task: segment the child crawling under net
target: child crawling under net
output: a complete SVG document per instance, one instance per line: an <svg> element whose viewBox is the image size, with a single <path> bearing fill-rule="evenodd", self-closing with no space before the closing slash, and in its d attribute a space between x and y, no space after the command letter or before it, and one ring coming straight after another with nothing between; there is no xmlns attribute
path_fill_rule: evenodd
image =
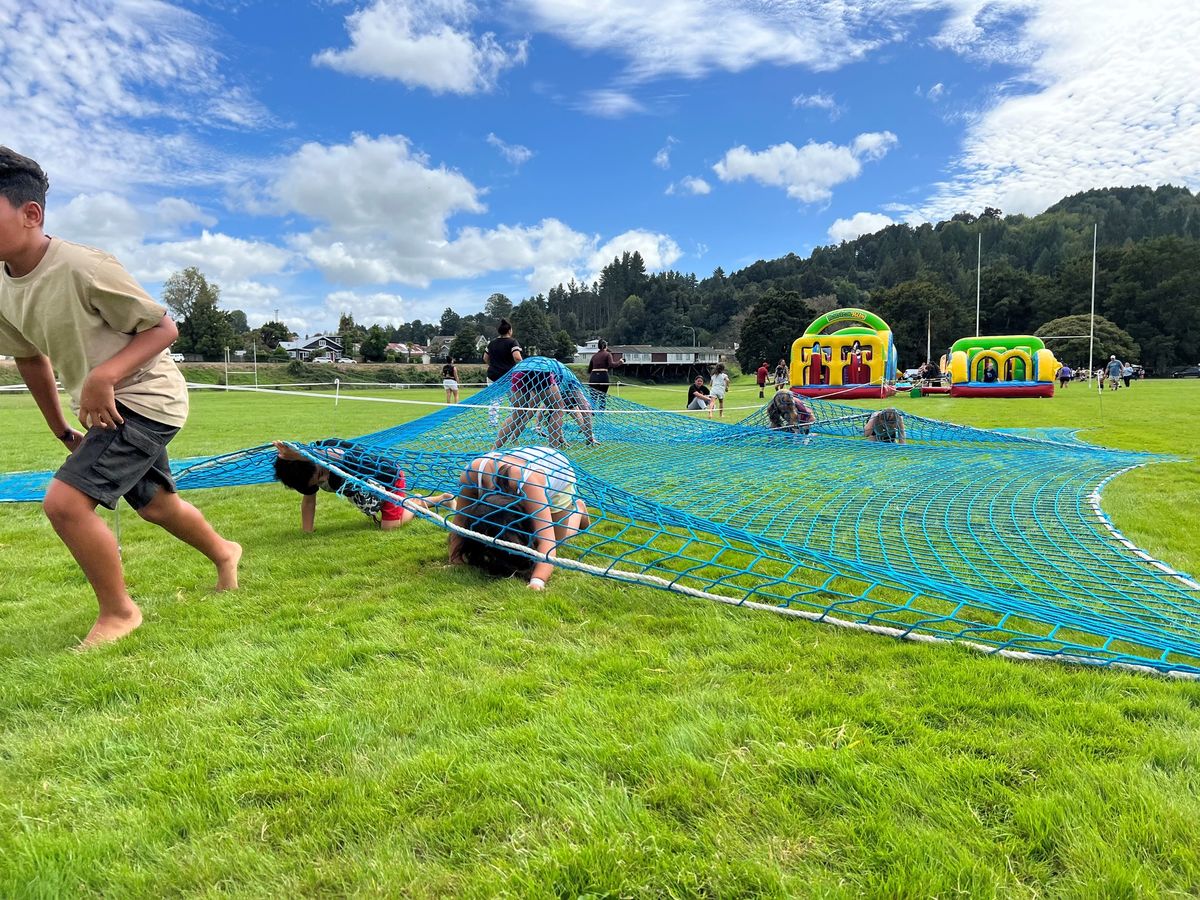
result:
<svg viewBox="0 0 1200 900"><path fill-rule="evenodd" d="M385 531L401 528L417 515L410 509L385 499L346 480L343 476L313 462L283 442L275 441L274 445L278 454L274 463L275 479L301 494L301 527L304 532L314 532L317 497L319 491L339 493ZM390 488L391 492L405 498L405 475L395 463L366 453L352 442L328 438L313 445L343 462L357 474L366 469L372 479ZM409 503L425 508L450 501L454 495L447 493L423 499L408 498Z"/></svg>
<svg viewBox="0 0 1200 900"><path fill-rule="evenodd" d="M590 519L584 502L576 496L576 475L567 457L548 447L524 447L484 454L473 459L462 473L452 524L486 537L529 547L553 561L558 545L590 527ZM449 537L449 563L471 565L498 577L520 576L527 579L530 589L542 591L554 570L550 561L533 559L500 546L452 531Z"/></svg>

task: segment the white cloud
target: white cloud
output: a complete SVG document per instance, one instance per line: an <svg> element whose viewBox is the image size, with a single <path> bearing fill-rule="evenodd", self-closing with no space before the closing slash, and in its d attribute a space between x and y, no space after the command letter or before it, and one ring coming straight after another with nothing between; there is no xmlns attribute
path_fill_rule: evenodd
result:
<svg viewBox="0 0 1200 900"><path fill-rule="evenodd" d="M869 161L874 161L880 159L899 142L896 135L889 131L863 133L856 136L852 144L852 151L856 157L863 158Z"/></svg>
<svg viewBox="0 0 1200 900"><path fill-rule="evenodd" d="M836 120L842 113L842 109L837 103L832 94L819 92L809 95L802 95L794 97L792 102L794 107L801 108L810 108L824 110L831 120Z"/></svg>
<svg viewBox="0 0 1200 900"><path fill-rule="evenodd" d="M909 213L926 220L944 218L959 210L996 206L1007 212L1036 213L1066 195L1093 187L1172 183L1200 187L1200 58L1194 50L1200 30L1200 6L1191 0L1149 0L1136 4L1100 4L1063 0L1047 3L963 1L938 37L940 44L963 54L1017 64L1025 68L1021 81L1006 87L988 107L972 118L961 152L950 167L949 177Z"/></svg>
<svg viewBox="0 0 1200 900"><path fill-rule="evenodd" d="M159 0L47 0L37 3L0 3L0 106L4 111L4 138L19 151L38 159L51 177L50 207L62 196L77 192L120 191L132 185L168 186L228 183L245 164L202 143L197 134L210 127L250 127L270 119L258 102L222 71L217 35L200 17Z"/></svg>
<svg viewBox="0 0 1200 900"><path fill-rule="evenodd" d="M835 220L828 230L829 238L836 243L853 239L861 235L875 232L895 223L891 218L883 214L864 212L859 212L848 219L842 218Z"/></svg>
<svg viewBox="0 0 1200 900"><path fill-rule="evenodd" d="M653 159L653 164L657 167L664 170L669 169L670 165L670 155L674 144L678 143L677 139L669 135L663 147L658 150Z"/></svg>
<svg viewBox="0 0 1200 900"><path fill-rule="evenodd" d="M590 273L586 279L588 283L597 280L603 268L625 252L640 252L648 271L662 271L669 267L682 256L682 252L676 242L667 235L650 232L639 229L632 229L621 234L604 243L593 252L588 263Z"/></svg>
<svg viewBox="0 0 1200 900"><path fill-rule="evenodd" d="M666 189L665 193L669 195L680 193L684 193L694 195L706 195L711 193L711 186L703 179L692 176L686 176L677 183L673 183Z"/></svg>
<svg viewBox="0 0 1200 900"><path fill-rule="evenodd" d="M348 15L345 22L352 46L343 50L326 49L313 56L313 62L349 74L398 80L411 87L424 87L436 93L469 94L492 91L502 70L526 62L527 44L524 40L504 48L490 31L476 37L467 30L476 9L464 0L375 0L371 4Z"/></svg>
<svg viewBox="0 0 1200 900"><path fill-rule="evenodd" d="M644 2L637 0L611 0L602 4L580 0L517 0L537 27L575 46L625 55L629 61L629 73L635 80L676 74L695 79L714 69L739 72L764 63L780 65L802 65L818 71L831 70L863 57L870 49L900 37L893 20L905 13L906 5L898 0L879 0L870 4L853 4L831 0L678 0L657 6L650 15Z"/></svg>
<svg viewBox="0 0 1200 900"><path fill-rule="evenodd" d="M523 145L515 144L508 144L493 133L489 133L486 139L487 143L497 149L507 161L515 167L519 167L533 157L533 151Z"/></svg>
<svg viewBox="0 0 1200 900"><path fill-rule="evenodd" d="M925 92L924 96L928 99L935 102L942 98L946 91L944 84L940 82L936 83Z"/></svg>
<svg viewBox="0 0 1200 900"><path fill-rule="evenodd" d="M631 114L646 112L645 107L637 100L628 93L611 89L604 89L587 92L580 103L579 108L594 115L606 118L620 118Z"/></svg>
<svg viewBox="0 0 1200 900"><path fill-rule="evenodd" d="M453 234L449 220L458 215L485 212L480 190L458 172L435 166L402 136L357 136L346 145L307 144L278 164L281 174L270 190L280 213L298 213L315 223L311 230L292 233L289 243L333 283L348 286L397 283L425 287L437 280L465 279L498 272L522 271L532 291L545 290L595 268L591 262L601 239L576 231L557 219L548 217L533 225L464 226ZM612 240L641 249L650 269L678 259L678 248L668 236L634 231Z"/></svg>
<svg viewBox="0 0 1200 900"><path fill-rule="evenodd" d="M733 148L712 168L719 178L725 182L752 179L765 185L785 188L788 196L806 203L823 201L830 198L833 187L860 174L863 160L872 161L881 158L896 142L896 136L889 132L859 134L849 146L810 142L799 149L787 141L757 152L742 146Z"/></svg>
<svg viewBox="0 0 1200 900"><path fill-rule="evenodd" d="M404 298L398 294L383 292L362 294L351 291L336 291L327 295L324 302L325 308L335 317L347 312L353 316L356 322L363 324L385 323L398 324L409 318L406 312L406 304Z"/></svg>

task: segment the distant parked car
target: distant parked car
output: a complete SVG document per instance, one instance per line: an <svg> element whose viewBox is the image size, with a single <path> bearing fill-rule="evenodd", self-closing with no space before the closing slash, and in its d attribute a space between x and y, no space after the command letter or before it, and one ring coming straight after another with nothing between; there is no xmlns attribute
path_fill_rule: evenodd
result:
<svg viewBox="0 0 1200 900"><path fill-rule="evenodd" d="M912 380L918 378L921 372L920 366L915 368L908 368L903 371L902 376L904 380Z"/></svg>
<svg viewBox="0 0 1200 900"><path fill-rule="evenodd" d="M185 362L185 355L181 353L172 353L171 357L174 362Z"/></svg>
<svg viewBox="0 0 1200 900"><path fill-rule="evenodd" d="M1195 377L1200 378L1200 365L1193 365L1184 367L1174 370L1171 374L1171 378L1178 378Z"/></svg>
<svg viewBox="0 0 1200 900"><path fill-rule="evenodd" d="M347 357L342 357L337 360L337 364L355 364L356 362L355 360Z"/></svg>

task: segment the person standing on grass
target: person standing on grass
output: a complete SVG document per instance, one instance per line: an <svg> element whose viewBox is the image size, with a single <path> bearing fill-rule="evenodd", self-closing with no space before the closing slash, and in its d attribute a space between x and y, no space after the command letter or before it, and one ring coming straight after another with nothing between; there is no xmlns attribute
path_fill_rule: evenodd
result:
<svg viewBox="0 0 1200 900"><path fill-rule="evenodd" d="M98 504L113 510L122 497L143 517L204 554L216 567L218 590L237 589L241 545L221 537L194 506L178 498L165 447L187 420L188 398L185 381L166 350L179 334L173 321L112 255L44 234L44 211L49 181L37 162L0 145L0 352L14 356L20 373L52 433L71 453L48 487L42 506L53 528L75 558L96 595L100 614L80 646L87 647L121 638L141 625L142 613L127 590L116 538L95 511ZM73 429L63 416L55 382L56 367L85 433Z"/></svg>
<svg viewBox="0 0 1200 900"><path fill-rule="evenodd" d="M446 405L458 403L459 397L459 392L458 373L454 358L450 357L442 369L443 381L443 385L446 395Z"/></svg>
<svg viewBox="0 0 1200 900"><path fill-rule="evenodd" d="M711 394L719 410L718 417L723 419L724 405L724 401L730 385L730 378L726 371L725 364L718 364L711 379Z"/></svg>
<svg viewBox="0 0 1200 900"><path fill-rule="evenodd" d="M1104 370L1109 382L1111 390L1115 391L1119 389L1119 380L1123 371L1124 365L1115 355L1110 355L1110 359Z"/></svg>
<svg viewBox="0 0 1200 900"><path fill-rule="evenodd" d="M1134 371L1132 365L1128 363L1125 363L1122 369L1122 378L1124 385L1126 388L1130 387Z"/></svg>
<svg viewBox="0 0 1200 900"><path fill-rule="evenodd" d="M756 378L760 399L764 399L764 390L770 374L768 368L766 360L763 360L756 372Z"/></svg>
<svg viewBox="0 0 1200 900"><path fill-rule="evenodd" d="M775 388L777 392L788 386L789 377L789 373L786 360L781 358L775 370L774 376L775 384Z"/></svg>
<svg viewBox="0 0 1200 900"><path fill-rule="evenodd" d="M598 350L590 359L588 365L588 386L599 394L598 405L602 410L606 408L607 396L610 384L610 373L612 369L622 364L620 359L608 350L608 342L601 338L598 342Z"/></svg>
<svg viewBox="0 0 1200 900"><path fill-rule="evenodd" d="M483 355L483 360L487 367L486 378L488 386L497 381L510 371L523 357L522 349L512 335L512 325L505 319L501 319L497 328L498 336L489 343Z"/></svg>

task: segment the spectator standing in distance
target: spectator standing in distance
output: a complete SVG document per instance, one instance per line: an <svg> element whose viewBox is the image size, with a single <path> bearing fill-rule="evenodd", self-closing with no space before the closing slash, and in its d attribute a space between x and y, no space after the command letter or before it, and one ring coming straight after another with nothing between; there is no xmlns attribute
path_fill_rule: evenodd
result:
<svg viewBox="0 0 1200 900"><path fill-rule="evenodd" d="M487 366L486 379L489 385L497 381L510 371L515 365L523 359L523 351L519 344L512 336L512 325L505 319L501 319L497 328L498 336L489 343L483 355L483 360Z"/></svg>
<svg viewBox="0 0 1200 900"><path fill-rule="evenodd" d="M775 388L777 392L782 389L788 386L789 374L787 364L785 359L781 358L775 370Z"/></svg>
<svg viewBox="0 0 1200 900"><path fill-rule="evenodd" d="M456 404L459 399L459 388L457 368L453 357L450 357L442 369L443 380L443 384L446 394L446 404Z"/></svg>
<svg viewBox="0 0 1200 900"><path fill-rule="evenodd" d="M621 360L608 350L608 342L602 338L598 343L598 350L591 358L588 364L588 386L600 394L598 404L601 409L605 409L610 382L610 376L611 370L621 365Z"/></svg>
<svg viewBox="0 0 1200 900"><path fill-rule="evenodd" d="M760 399L764 399L764 390L770 374L766 360L763 360L756 372L756 378L759 391L759 395Z"/></svg>

